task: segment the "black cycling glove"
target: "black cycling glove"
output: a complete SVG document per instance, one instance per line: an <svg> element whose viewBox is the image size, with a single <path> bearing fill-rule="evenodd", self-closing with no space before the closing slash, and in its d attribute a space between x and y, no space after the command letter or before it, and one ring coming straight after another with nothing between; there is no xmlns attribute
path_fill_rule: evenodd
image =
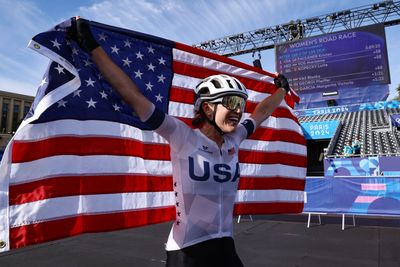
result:
<svg viewBox="0 0 400 267"><path fill-rule="evenodd" d="M78 45L84 50L89 53L99 46L99 45L94 38L91 32L88 21L84 19L78 18L80 19L72 18L72 24L70 28L68 29L67 36L71 39L77 42Z"/></svg>
<svg viewBox="0 0 400 267"><path fill-rule="evenodd" d="M287 94L290 90L290 87L286 77L284 75L280 74L277 74L279 75L275 78L274 79L274 84L279 88L284 88L286 91Z"/></svg>

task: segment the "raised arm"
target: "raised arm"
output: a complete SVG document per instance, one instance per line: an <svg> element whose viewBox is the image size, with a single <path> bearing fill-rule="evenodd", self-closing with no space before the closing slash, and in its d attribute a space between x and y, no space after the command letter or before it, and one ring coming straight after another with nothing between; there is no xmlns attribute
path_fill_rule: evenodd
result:
<svg viewBox="0 0 400 267"><path fill-rule="evenodd" d="M256 128L265 120L270 116L279 105L289 90L289 85L287 79L283 75L279 74L274 80L275 84L278 88L275 93L266 98L259 103L256 107L253 112L250 116L256 123Z"/></svg>
<svg viewBox="0 0 400 267"><path fill-rule="evenodd" d="M109 84L120 94L123 99L133 110L137 114L141 120L146 120L153 110L154 106L140 91L130 77L118 66L112 60L98 43L94 40L87 21L78 17L73 23L72 28L72 32L69 36L78 43L80 47L90 53L92 60Z"/></svg>

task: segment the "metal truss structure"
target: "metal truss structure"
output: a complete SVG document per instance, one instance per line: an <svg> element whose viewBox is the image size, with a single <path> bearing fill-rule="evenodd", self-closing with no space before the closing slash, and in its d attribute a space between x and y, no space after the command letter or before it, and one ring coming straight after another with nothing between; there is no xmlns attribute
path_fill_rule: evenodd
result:
<svg viewBox="0 0 400 267"><path fill-rule="evenodd" d="M347 30L363 26L382 23L386 26L391 26L400 24L400 1L394 1L391 0L378 3L332 13L315 17L293 21L288 23L259 29L254 31L246 32L217 39L208 41L193 45L195 47L215 53L229 57L242 54L259 52L263 50L274 48L278 44L290 41L298 40L303 38L326 34L342 30Z"/></svg>

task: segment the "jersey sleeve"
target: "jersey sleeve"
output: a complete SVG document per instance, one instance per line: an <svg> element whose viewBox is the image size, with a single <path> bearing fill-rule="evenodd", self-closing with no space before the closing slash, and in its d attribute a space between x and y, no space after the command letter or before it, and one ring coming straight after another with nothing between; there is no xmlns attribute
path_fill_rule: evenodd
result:
<svg viewBox="0 0 400 267"><path fill-rule="evenodd" d="M232 136L235 140L236 143L239 144L245 139L249 137L255 130L256 126L255 128L256 123L255 122L252 118L248 118L238 125L238 126L236 130L232 135Z"/></svg>
<svg viewBox="0 0 400 267"><path fill-rule="evenodd" d="M183 145L187 137L190 133L193 130L183 122L174 117L164 113L164 112L154 106L152 113L143 121L151 130L153 130L167 140L170 145L171 149L175 151L179 151Z"/></svg>

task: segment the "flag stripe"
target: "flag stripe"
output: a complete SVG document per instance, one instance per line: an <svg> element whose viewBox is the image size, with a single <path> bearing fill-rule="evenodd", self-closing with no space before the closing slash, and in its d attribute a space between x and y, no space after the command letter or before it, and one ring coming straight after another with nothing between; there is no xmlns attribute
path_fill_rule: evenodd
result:
<svg viewBox="0 0 400 267"><path fill-rule="evenodd" d="M244 163L272 164L276 164L279 163L284 165L288 165L300 167L303 167L307 165L307 158L304 156L296 155L287 153L277 152L269 152L253 151L239 150L239 162Z"/></svg>
<svg viewBox="0 0 400 267"><path fill-rule="evenodd" d="M88 232L96 232L109 231L132 227L136 227L144 225L174 220L176 211L174 206L170 206L168 207L156 208L123 212L117 212L106 214L100 214L82 215L39 223L34 223L27 225L11 228L10 233L11 248L17 248L44 242Z"/></svg>
<svg viewBox="0 0 400 267"><path fill-rule="evenodd" d="M36 181L10 186L9 195L10 205L15 205L51 198L78 195L103 194L137 192L172 191L172 176L161 176L141 174L127 174L125 175L111 175L61 176L43 179Z"/></svg>
<svg viewBox="0 0 400 267"><path fill-rule="evenodd" d="M235 203L245 202L302 202L304 198L304 192L299 190L273 189L269 190L238 190L236 196Z"/></svg>
<svg viewBox="0 0 400 267"><path fill-rule="evenodd" d="M233 210L234 215L239 215L239 214L243 215L266 214L293 213L300 213L303 211L304 203L302 202L261 202L259 203L236 203L234 206L234 212Z"/></svg>
<svg viewBox="0 0 400 267"><path fill-rule="evenodd" d="M145 143L132 139L93 137L56 137L34 142L25 142L15 141L13 145L12 162L17 163L26 162L48 157L60 155L77 155L81 156L96 155L108 155L131 156L139 157L144 159L153 160L170 160L170 149L168 144L155 144Z"/></svg>
<svg viewBox="0 0 400 267"><path fill-rule="evenodd" d="M240 177L238 188L241 190L254 190L258 189L259 190L276 189L299 190L304 190L305 183L305 179L297 179L286 177Z"/></svg>

